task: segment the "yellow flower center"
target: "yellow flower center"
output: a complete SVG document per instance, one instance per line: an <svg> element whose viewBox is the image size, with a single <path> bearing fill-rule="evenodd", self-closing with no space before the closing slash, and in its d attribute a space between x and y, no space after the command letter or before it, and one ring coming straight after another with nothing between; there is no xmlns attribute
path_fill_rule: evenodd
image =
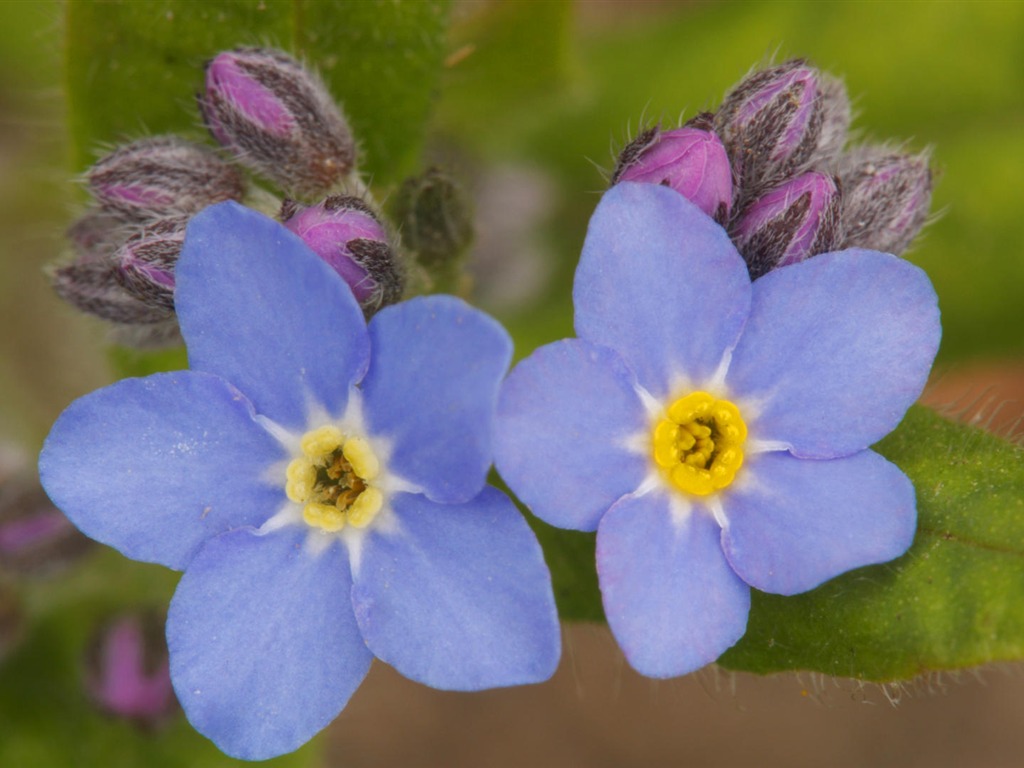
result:
<svg viewBox="0 0 1024 768"><path fill-rule="evenodd" d="M330 532L339 531L347 525L362 528L369 524L383 506L383 496L380 490L371 484L380 472L379 462L366 440L357 436L346 435L334 425L326 425L303 434L300 444L303 455L291 461L286 470L286 494L290 500L303 505L303 519L308 525Z"/></svg>
<svg viewBox="0 0 1024 768"><path fill-rule="evenodd" d="M743 462L743 446L747 436L747 429L738 409L731 401L717 399L706 392L694 392L676 400L666 410L665 415L655 426L652 436L652 448L654 461L672 484L681 491L700 496L705 496L729 486Z"/></svg>

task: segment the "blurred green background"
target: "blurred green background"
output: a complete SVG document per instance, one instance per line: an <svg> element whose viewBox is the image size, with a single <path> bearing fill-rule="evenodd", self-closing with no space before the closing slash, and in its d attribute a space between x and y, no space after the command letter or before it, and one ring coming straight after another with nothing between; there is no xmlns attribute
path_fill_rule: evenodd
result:
<svg viewBox="0 0 1024 768"><path fill-rule="evenodd" d="M854 131L864 140L906 140L908 150L934 146L936 219L907 256L930 273L940 297L945 335L936 368L950 376L969 370L971 387L983 394L995 369L1024 397L1024 193L1024 4L1016 2L873 3L869 2L463 2L452 5L448 35L438 44L425 39L445 21L426 12L403 36L359 38L330 25L332 3L235 2L228 17L202 18L199 3L120 3L139 33L133 39L100 24L103 3L8 2L0 26L0 390L0 439L35 452L53 419L72 399L111 380L103 328L53 298L41 269L63 253L62 234L83 200L71 181L106 143L170 127L201 137L191 99L209 46L269 42L306 51L315 62L334 56L330 78L350 109L381 199L426 160L442 162L460 174L475 199L480 233L473 256L471 297L509 324L521 357L538 344L572 334L569 284L588 221L615 154L643 119L669 123L717 105L725 91L754 65L799 55L844 79L855 105ZM78 689L77 663L91 616L125 602L166 605L174 575L103 553L57 582L20 585L35 622L14 661L0 672L0 765L213 765L230 763L180 721L155 739L92 713ZM408 88L400 69L343 67L363 50L367 62L417 58L409 66L440 73L427 89ZM151 43L176 25L204 25L204 42L145 57ZM957 754L949 745L933 754L920 744L898 763L940 765ZM389 2L342 3L350 13L390 19L403 11ZM423 706L455 712L436 726L458 730L463 705L445 697L425 700ZM340 725L367 721L366 708L384 695L358 693ZM369 746L361 759L331 741L331 764L379 764ZM588 764L630 764L624 752L604 762L582 744L596 735L576 729ZM122 78L134 88L91 93L90 77ZM402 764L444 763L446 755L411 750ZM965 697L971 707L954 717L993 716L985 699ZM610 646L598 643L604 663L630 679ZM373 115L396 98L401 107L385 128ZM784 752L788 765L815 764L810 750ZM501 764L493 738L487 758L467 756L465 764ZM856 765L866 754L846 751L827 764ZM519 722L510 699L496 699L507 723ZM999 743L1021 755L1024 744L1007 731ZM403 685L378 672L364 687ZM112 574L126 588L112 596L104 586ZM561 686L580 687L579 678L563 670ZM658 705L640 689L638 707ZM67 56L76 63L70 77L62 66ZM719 753L705 763L732 765ZM635 759L683 752L642 752ZM69 113L68 84L78 99ZM316 746L296 761L315 759ZM676 738L658 730L650 739ZM876 754L870 764L890 764Z"/></svg>

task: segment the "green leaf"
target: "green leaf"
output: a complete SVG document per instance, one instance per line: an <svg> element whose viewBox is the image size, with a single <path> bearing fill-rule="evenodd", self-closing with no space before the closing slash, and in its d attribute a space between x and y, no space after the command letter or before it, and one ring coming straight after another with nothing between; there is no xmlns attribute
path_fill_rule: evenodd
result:
<svg viewBox="0 0 1024 768"><path fill-rule="evenodd" d="M317 66L342 104L361 147L360 165L375 185L389 184L414 171L424 137L424 127L436 97L444 54L450 0L362 0L358 2L326 2L307 0L299 5L296 50Z"/></svg>
<svg viewBox="0 0 1024 768"><path fill-rule="evenodd" d="M549 0L543 3L526 3L515 0L499 0L491 3L474 6L453 29L453 52L445 79L445 100L439 117L445 129L457 135L467 134L472 143L485 147L503 149L515 144L536 125L537 117L548 114L551 105L561 103L572 66L570 47L574 5L566 0Z"/></svg>
<svg viewBox="0 0 1024 768"><path fill-rule="evenodd" d="M204 62L223 49L260 44L289 48L296 35L295 5L287 2L218 2L188 3L160 0L143 3L120 0L99 3L86 0L71 0L66 7L66 67L69 122L75 168L81 170L88 166L100 147L146 134L181 132L198 139L204 135L193 99L202 86Z"/></svg>
<svg viewBox="0 0 1024 768"><path fill-rule="evenodd" d="M919 406L911 410L901 427L877 446L880 452L902 468L914 482L918 500L918 532L910 552L892 563L853 571L803 595L788 598L756 593L745 637L719 660L722 667L764 673L788 670L812 670L833 675L879 681L906 679L928 671L956 669L988 662L1024 658L1024 451L976 428L954 424Z"/></svg>
<svg viewBox="0 0 1024 768"><path fill-rule="evenodd" d="M98 146L146 134L178 132L197 138L203 135L192 97L201 88L203 63L219 51L245 45L270 45L288 50L318 67L344 109L365 152L363 166L377 184L393 181L415 164L440 75L449 0L366 0L359 2L308 0L190 2L113 0L103 3L73 0L67 4L67 82L74 163L79 171L89 165Z"/></svg>

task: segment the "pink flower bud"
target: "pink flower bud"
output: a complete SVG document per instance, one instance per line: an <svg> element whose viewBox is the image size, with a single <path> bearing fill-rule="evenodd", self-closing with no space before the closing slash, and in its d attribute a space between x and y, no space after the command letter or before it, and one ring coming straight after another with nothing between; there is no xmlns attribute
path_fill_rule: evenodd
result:
<svg viewBox="0 0 1024 768"><path fill-rule="evenodd" d="M612 184L622 181L653 183L671 187L720 223L726 222L731 211L732 201L732 173L724 145L710 127L710 115L703 121L690 123L687 127L662 132L656 127L644 131L623 150L612 178Z"/></svg>
<svg viewBox="0 0 1024 768"><path fill-rule="evenodd" d="M244 183L238 171L208 150L173 136L165 136L140 140L121 147L95 164L85 175L89 188L104 210L131 221L146 221L160 218L188 216L197 213L208 205L230 199L240 200L244 192Z"/></svg>
<svg viewBox="0 0 1024 768"><path fill-rule="evenodd" d="M205 92L198 97L199 108L211 133L218 142L233 152L239 161L277 183L289 194L312 197L328 192L351 172L355 163L355 147L348 125L322 82L291 57L279 51L256 48L242 48L218 54L207 66Z"/></svg>
<svg viewBox="0 0 1024 768"><path fill-rule="evenodd" d="M849 119L849 106L842 83L825 77L799 59L753 73L738 84L726 97L715 119L715 125L728 151L743 200L748 202L753 197L810 167L812 162L834 156L844 141Z"/></svg>
<svg viewBox="0 0 1024 768"><path fill-rule="evenodd" d="M168 654L163 634L163 618L151 612L121 616L101 625L94 634L86 659L86 689L93 701L103 710L109 714L135 722L144 727L158 726L179 708L170 679Z"/></svg>
<svg viewBox="0 0 1024 768"><path fill-rule="evenodd" d="M403 282L395 255L390 246L385 229L370 207L358 198L338 195L329 197L315 206L303 207L292 201L287 201L282 208L281 217L285 226L299 237L343 278L366 313L370 314L401 297Z"/></svg>
<svg viewBox="0 0 1024 768"><path fill-rule="evenodd" d="M90 208L67 229L66 234L79 260L85 262L97 262L108 261L121 243L127 238L133 229L133 225L125 223L121 216L96 208Z"/></svg>
<svg viewBox="0 0 1024 768"><path fill-rule="evenodd" d="M182 219L176 220L169 219L154 223L130 238L117 252L116 259L119 268L117 275L119 282L131 295L150 306L173 310L174 270L184 242L187 220Z"/></svg>
<svg viewBox="0 0 1024 768"><path fill-rule="evenodd" d="M732 239L747 262L753 280L775 268L797 263L811 256L834 249L841 240L840 193L834 178L814 171L803 174L770 191L749 205L741 214L731 233Z"/></svg>
<svg viewBox="0 0 1024 768"><path fill-rule="evenodd" d="M931 202L932 179L928 152L917 155L900 154L882 147L862 147L851 152L840 161L840 177L843 187L843 217L845 225L844 247L862 247L900 255L905 250L926 222Z"/></svg>

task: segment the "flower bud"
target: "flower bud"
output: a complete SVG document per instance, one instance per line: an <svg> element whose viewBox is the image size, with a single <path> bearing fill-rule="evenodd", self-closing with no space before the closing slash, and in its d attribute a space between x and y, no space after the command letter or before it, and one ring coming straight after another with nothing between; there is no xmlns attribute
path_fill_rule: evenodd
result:
<svg viewBox="0 0 1024 768"><path fill-rule="evenodd" d="M166 219L154 223L130 238L118 251L116 257L119 268L116 274L120 283L131 295L150 306L173 310L174 269L183 245L187 219Z"/></svg>
<svg viewBox="0 0 1024 768"><path fill-rule="evenodd" d="M117 249L127 238L134 228L117 215L97 208L92 208L72 223L66 233L78 259L85 262L96 262L109 261Z"/></svg>
<svg viewBox="0 0 1024 768"><path fill-rule="evenodd" d="M116 343L139 348L167 347L181 342L173 307L173 273L172 268L181 247L186 218L157 220L142 228L137 224L129 224L113 214L93 208L73 224L67 233L77 255L74 262L50 268L51 285L60 297L80 310L116 324L112 334Z"/></svg>
<svg viewBox="0 0 1024 768"><path fill-rule="evenodd" d="M348 125L322 82L291 57L279 51L256 48L242 48L218 54L206 67L205 92L198 97L199 108L211 133L218 142L233 152L239 161L277 183L288 193L303 197L313 197L327 193L351 172L355 163L355 147Z"/></svg>
<svg viewBox="0 0 1024 768"><path fill-rule="evenodd" d="M148 304L127 292L122 285L120 271L114 263L103 261L78 261L53 269L50 275L51 285L60 297L80 310L111 322L127 325L146 325L162 323L174 319L173 311L164 306Z"/></svg>
<svg viewBox="0 0 1024 768"><path fill-rule="evenodd" d="M752 203L742 212L731 233L732 238L747 264L753 280L773 269L800 262L811 256L835 249L841 240L840 193L836 182L829 176L813 171L799 176L772 190Z"/></svg>
<svg viewBox="0 0 1024 768"><path fill-rule="evenodd" d="M663 132L657 126L641 132L621 153L612 177L612 185L621 181L642 182L664 185L673 188L721 224L728 220L732 204L732 173L724 145L711 128L711 115L701 115L684 127Z"/></svg>
<svg viewBox="0 0 1024 768"><path fill-rule="evenodd" d="M118 149L95 164L85 175L89 188L104 210L132 221L146 221L159 218L189 216L197 213L210 204L230 199L240 200L244 192L244 183L238 171L211 151L173 136L164 136L139 140Z"/></svg>
<svg viewBox="0 0 1024 768"><path fill-rule="evenodd" d="M819 101L822 111L822 120L817 149L810 161L812 165L830 167L838 158L846 141L851 121L851 108L845 85L841 79L819 72L818 86L819 90Z"/></svg>
<svg viewBox="0 0 1024 768"><path fill-rule="evenodd" d="M715 125L727 149L743 201L748 201L762 192L807 169L813 161L834 155L844 141L849 119L849 108L844 89L839 81L823 78L817 71L799 59L749 75L727 95L715 119Z"/></svg>
<svg viewBox="0 0 1024 768"><path fill-rule="evenodd" d="M843 215L845 234L842 246L867 248L899 255L907 248L926 221L931 203L932 176L927 152L916 155L899 154L883 147L862 147L841 158L839 174L843 187Z"/></svg>
<svg viewBox="0 0 1024 768"><path fill-rule="evenodd" d="M462 188L439 168L430 168L421 175L406 179L392 200L391 213L401 231L404 245L415 254L418 261L429 269L456 261L465 251L473 240L473 217L470 203Z"/></svg>
<svg viewBox="0 0 1024 768"><path fill-rule="evenodd" d="M389 244L385 229L371 208L359 198L338 195L327 198L315 206L303 207L292 201L286 201L281 210L281 218L285 226L297 235L342 277L352 290L355 298L368 316L382 307L395 302L402 296L403 281L395 255Z"/></svg>
<svg viewBox="0 0 1024 768"><path fill-rule="evenodd" d="M149 611L144 613L120 616L99 626L95 632L86 655L86 689L91 698L101 709L109 714L135 722L145 727L154 727L167 720L178 708L170 677L168 654L163 632L164 622L161 616Z"/></svg>
<svg viewBox="0 0 1024 768"><path fill-rule="evenodd" d="M22 472L6 478L0 484L0 570L17 575L39 576L55 573L75 562L92 549L92 542L78 531L62 512L55 507L44 492L36 476Z"/></svg>

